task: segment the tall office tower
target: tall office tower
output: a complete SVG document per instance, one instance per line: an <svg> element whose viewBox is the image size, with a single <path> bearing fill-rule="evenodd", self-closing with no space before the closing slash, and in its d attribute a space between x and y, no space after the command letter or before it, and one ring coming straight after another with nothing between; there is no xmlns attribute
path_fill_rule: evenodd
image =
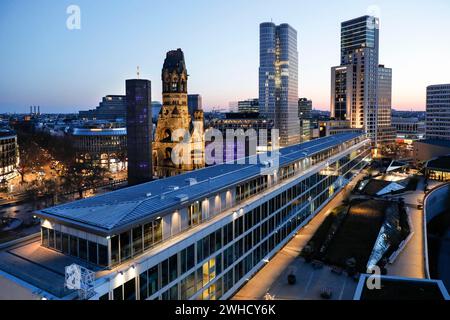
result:
<svg viewBox="0 0 450 320"><path fill-rule="evenodd" d="M131 80L126 80L127 122L127 145L128 167L128 181L129 185L134 185L150 181L153 177L152 166L152 121L151 98L151 81L142 79L133 79Z"/></svg>
<svg viewBox="0 0 450 320"><path fill-rule="evenodd" d="M100 120L115 121L120 120L126 120L127 108L126 96L120 95L108 95L103 97L101 103L100 101L99 106L94 109L86 111L80 111L79 114L80 118L84 119L93 120L93 119Z"/></svg>
<svg viewBox="0 0 450 320"><path fill-rule="evenodd" d="M280 142L280 146L286 146L300 142L300 128L298 114L298 62L297 39L297 31L288 24L274 25L276 24L267 22L260 25L260 56L259 79L259 107L261 115L273 120L275 124L275 128L279 130Z"/></svg>
<svg viewBox="0 0 450 320"><path fill-rule="evenodd" d="M377 127L381 124L385 124L386 118L382 116L380 123L378 118L380 114L378 107L380 101L378 95L383 95L384 110L380 113L385 114L390 94L391 88L386 88L391 79L391 70L383 67L379 68L379 19L372 16L364 16L341 23L341 65L331 69L331 116L338 120L349 120L352 128L360 128L365 130L373 140L374 146L379 146L385 142L378 134ZM379 93L379 72L382 72L383 92Z"/></svg>
<svg viewBox="0 0 450 320"><path fill-rule="evenodd" d="M195 111L199 110L203 110L202 103L202 96L199 94L188 94L188 111L192 118L194 115Z"/></svg>
<svg viewBox="0 0 450 320"><path fill-rule="evenodd" d="M450 84L442 84L440 85L432 85L427 87L426 121L426 139L443 140L450 140Z"/></svg>
<svg viewBox="0 0 450 320"><path fill-rule="evenodd" d="M238 101L238 112L241 113L259 113L259 99L246 99L248 100Z"/></svg>
<svg viewBox="0 0 450 320"><path fill-rule="evenodd" d="M204 156L205 143L204 136L204 116L202 110L193 110L193 115L189 115L188 105L187 84L188 76L183 51L179 49L167 52L162 71L163 105L158 118L155 134L154 153L154 159L155 173L160 177L164 177L173 176L188 171L204 167L205 163ZM188 136L184 135L183 141L183 145L180 144L178 136L180 135L182 129Z"/></svg>
<svg viewBox="0 0 450 320"><path fill-rule="evenodd" d="M302 142L309 141L311 138L311 122L312 114L311 116L312 110L312 101L307 99L308 98L300 98L298 101L298 116L300 120L300 126L301 140Z"/></svg>

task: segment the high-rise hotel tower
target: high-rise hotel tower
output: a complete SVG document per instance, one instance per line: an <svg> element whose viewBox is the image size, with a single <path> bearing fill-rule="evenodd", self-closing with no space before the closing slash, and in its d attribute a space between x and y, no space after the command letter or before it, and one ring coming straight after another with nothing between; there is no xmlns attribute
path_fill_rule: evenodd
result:
<svg viewBox="0 0 450 320"><path fill-rule="evenodd" d="M341 23L341 65L331 69L331 116L339 120L349 120L352 128L360 128L366 131L372 139L374 146L378 147L382 144L391 142L394 138L390 119L392 70L379 65L379 19L372 16L364 16Z"/></svg>
<svg viewBox="0 0 450 320"><path fill-rule="evenodd" d="M286 146L299 143L300 139L300 131L298 113L298 62L297 39L297 31L288 24L275 25L274 23L267 22L260 24L260 56L259 79L259 108L261 115L274 120L275 128L279 130L280 142L280 146Z"/></svg>

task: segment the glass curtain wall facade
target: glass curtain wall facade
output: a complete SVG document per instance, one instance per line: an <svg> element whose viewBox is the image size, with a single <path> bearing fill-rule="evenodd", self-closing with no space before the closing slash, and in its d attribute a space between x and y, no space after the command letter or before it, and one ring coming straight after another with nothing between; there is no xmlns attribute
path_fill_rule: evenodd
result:
<svg viewBox="0 0 450 320"><path fill-rule="evenodd" d="M390 113L391 105L390 97L391 93L392 70L379 65L379 19L370 15L357 18L341 23L341 66L333 67L331 71L331 115L339 120L349 120L352 128L360 128L365 130L373 141L374 146L380 145L391 139L394 132L390 122L390 118L385 113ZM379 126L384 128L378 130ZM378 87L381 81L381 88Z"/></svg>
<svg viewBox="0 0 450 320"><path fill-rule="evenodd" d="M269 119L273 119L275 124L275 128L279 130L280 142L280 146L286 146L298 143L300 142L300 131L298 115L298 62L297 39L297 31L288 24L275 25L274 23L262 23L260 26L260 56L259 79L259 107L261 115Z"/></svg>

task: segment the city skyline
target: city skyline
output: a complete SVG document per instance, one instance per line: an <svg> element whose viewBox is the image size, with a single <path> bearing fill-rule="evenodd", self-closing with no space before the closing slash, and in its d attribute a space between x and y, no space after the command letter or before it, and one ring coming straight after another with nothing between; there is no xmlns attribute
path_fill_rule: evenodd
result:
<svg viewBox="0 0 450 320"><path fill-rule="evenodd" d="M298 32L299 70L299 96L311 99L315 108L329 111L330 97L329 68L339 60L340 22L367 14L372 14L380 17L380 61L388 61L388 65L393 68L393 108L400 110L425 110L426 87L431 84L449 82L446 77L450 71L450 66L439 64L450 52L450 43L438 39L444 39L450 24L446 19L450 10L450 4L446 1L435 0L433 5L402 1L394 3L362 1L356 5L350 1L340 5L326 3L326 10L322 3L312 4L305 1L285 1L283 7L272 1L253 1L224 3L199 1L194 4L176 1L172 7L162 2L131 1L130 3L77 1L81 11L81 30L66 29L66 8L73 3L62 1L56 5L48 1L15 3L6 1L0 4L0 38L3 43L9 43L0 54L2 76L0 80L0 111L26 113L31 105L41 105L41 112L77 112L95 107L103 96L110 94L125 94L124 80L136 76L136 65L140 66L142 76L155 83L152 93L154 100L161 100L159 77L165 51L179 47L184 50L189 67L190 85L187 92L202 94L206 112L212 107L228 107L228 102L258 97L259 23L267 21L291 24ZM183 32L177 32L178 24L170 25L163 21L168 15L178 22L185 22ZM431 46L435 50L425 52ZM227 15L229 19L219 19Z"/></svg>

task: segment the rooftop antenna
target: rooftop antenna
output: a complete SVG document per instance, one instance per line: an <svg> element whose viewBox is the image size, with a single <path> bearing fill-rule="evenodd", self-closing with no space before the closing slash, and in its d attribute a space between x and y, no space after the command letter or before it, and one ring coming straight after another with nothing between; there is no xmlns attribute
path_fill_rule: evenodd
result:
<svg viewBox="0 0 450 320"><path fill-rule="evenodd" d="M140 68L141 67L137 66L137 79L140 79Z"/></svg>

